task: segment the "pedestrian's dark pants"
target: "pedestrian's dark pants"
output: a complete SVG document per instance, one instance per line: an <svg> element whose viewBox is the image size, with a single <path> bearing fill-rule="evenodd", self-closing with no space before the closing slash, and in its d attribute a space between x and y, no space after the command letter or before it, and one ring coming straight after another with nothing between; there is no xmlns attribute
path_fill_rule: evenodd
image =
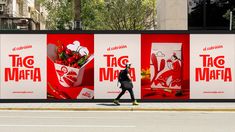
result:
<svg viewBox="0 0 235 132"><path fill-rule="evenodd" d="M124 95L127 90L130 94L132 101L135 101L134 94L132 89L133 88L129 89L122 88L122 92L120 93L116 99L117 100L119 100L122 96L123 95Z"/></svg>

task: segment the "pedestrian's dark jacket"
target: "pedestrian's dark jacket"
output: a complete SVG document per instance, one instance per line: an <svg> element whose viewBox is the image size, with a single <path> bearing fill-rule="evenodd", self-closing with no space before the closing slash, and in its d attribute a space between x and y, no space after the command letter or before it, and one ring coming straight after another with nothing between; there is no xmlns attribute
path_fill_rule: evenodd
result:
<svg viewBox="0 0 235 132"><path fill-rule="evenodd" d="M127 69L124 69L121 74L123 74L120 76L122 76L120 81L121 85L121 88L128 89L134 88L133 87L133 85L131 81L128 76L129 72Z"/></svg>
<svg viewBox="0 0 235 132"><path fill-rule="evenodd" d="M122 72L121 82L124 81L131 81L128 76L129 72L127 69L124 69Z"/></svg>

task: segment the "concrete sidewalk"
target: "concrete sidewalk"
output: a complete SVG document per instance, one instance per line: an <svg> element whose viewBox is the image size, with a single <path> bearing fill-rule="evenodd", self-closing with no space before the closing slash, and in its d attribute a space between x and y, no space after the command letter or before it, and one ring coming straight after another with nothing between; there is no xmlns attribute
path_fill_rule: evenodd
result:
<svg viewBox="0 0 235 132"><path fill-rule="evenodd" d="M115 104L108 102L110 103L0 103L0 110L53 110L74 111L220 111L235 112L235 103L183 103L140 103L140 105L136 106L132 106L132 104L130 103L123 103L122 102L120 106L113 105Z"/></svg>

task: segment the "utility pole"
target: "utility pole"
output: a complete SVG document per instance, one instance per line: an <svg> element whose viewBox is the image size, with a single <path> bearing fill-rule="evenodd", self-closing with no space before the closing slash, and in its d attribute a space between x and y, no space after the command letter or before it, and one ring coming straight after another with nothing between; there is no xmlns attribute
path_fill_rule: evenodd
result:
<svg viewBox="0 0 235 132"><path fill-rule="evenodd" d="M82 30L81 21L81 0L73 0L74 2L74 14L75 12L74 21L74 30Z"/></svg>
<svg viewBox="0 0 235 132"><path fill-rule="evenodd" d="M229 22L230 22L229 26L229 30L232 31L233 29L233 23L234 13L234 9L235 1L233 0L229 0L227 1L230 7L230 10L229 14L230 18Z"/></svg>
<svg viewBox="0 0 235 132"><path fill-rule="evenodd" d="M233 23L233 11L230 11L230 26L229 30L232 31Z"/></svg>

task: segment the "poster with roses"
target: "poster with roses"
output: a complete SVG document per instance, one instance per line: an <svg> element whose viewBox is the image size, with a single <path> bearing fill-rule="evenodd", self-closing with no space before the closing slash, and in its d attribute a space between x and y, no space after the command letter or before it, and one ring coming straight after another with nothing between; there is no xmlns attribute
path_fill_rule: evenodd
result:
<svg viewBox="0 0 235 132"><path fill-rule="evenodd" d="M48 34L47 37L47 79L48 77L47 84L47 91L48 99L94 99L94 34Z"/></svg>

